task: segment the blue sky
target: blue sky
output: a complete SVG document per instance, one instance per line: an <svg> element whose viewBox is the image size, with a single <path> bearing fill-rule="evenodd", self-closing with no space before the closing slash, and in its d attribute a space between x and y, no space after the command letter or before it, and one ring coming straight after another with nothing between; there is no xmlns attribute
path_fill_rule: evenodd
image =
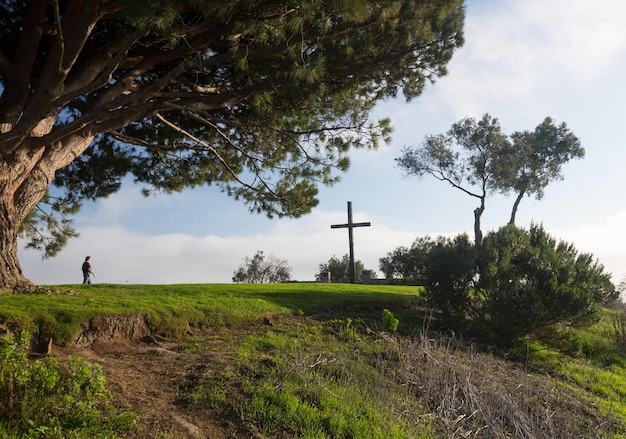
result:
<svg viewBox="0 0 626 439"><path fill-rule="evenodd" d="M251 257L258 250L288 261L295 280L312 281L320 263L349 252L346 229L330 229L330 225L347 221L346 202L352 200L354 222L370 221L372 227L355 229L355 255L367 267L380 273L378 260L399 246L410 246L417 236L471 234L476 200L432 178L405 178L394 163L404 145L419 145L426 135L445 132L452 124L465 117L479 118L486 112L498 118L505 133L534 129L547 116L567 124L585 148L587 157L564 165L564 180L549 184L541 201L525 197L518 212L517 225L527 228L533 222L542 224L555 237L573 243L579 251L593 253L618 283L626 274L626 206L624 202L626 155L623 129L626 122L626 3L621 0L526 0L468 1L466 13L465 46L457 51L449 65L449 74L428 87L421 96L407 104L402 98L381 103L372 118L390 117L394 130L391 144L374 151L353 151L351 168L337 185L319 190L319 204L311 214L299 219L270 219L248 212L245 207L211 187L184 191L179 194L143 198L138 187L128 183L117 194L86 206L74 222L81 236L71 241L59 256L44 261L36 251L19 250L24 275L39 284L80 283L80 265L86 255L91 255L97 283L202 283L229 282L244 257ZM483 232L495 229L507 223L513 199L497 195L488 199L483 219Z"/></svg>

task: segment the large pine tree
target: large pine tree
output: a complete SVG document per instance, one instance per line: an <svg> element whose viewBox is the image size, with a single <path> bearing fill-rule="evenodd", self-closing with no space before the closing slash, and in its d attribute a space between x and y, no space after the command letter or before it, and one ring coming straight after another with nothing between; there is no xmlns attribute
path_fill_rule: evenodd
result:
<svg viewBox="0 0 626 439"><path fill-rule="evenodd" d="M317 184L332 184L337 178L335 171L347 169L349 148L375 147L379 140L389 140L388 121L369 121L369 113L378 100L401 93L408 99L418 96L425 84L444 74L454 50L462 44L463 9L462 0L309 0L287 1L265 0L160 0L6 0L0 6L0 290L28 290L35 287L23 276L17 256L17 237L20 232L51 256L73 232L62 219L79 209L81 200L105 196L119 189L122 178L129 175L157 190L178 191L189 186L213 184L247 204L251 210L272 215L300 216L316 205ZM51 240L42 237L43 228L52 231Z"/></svg>

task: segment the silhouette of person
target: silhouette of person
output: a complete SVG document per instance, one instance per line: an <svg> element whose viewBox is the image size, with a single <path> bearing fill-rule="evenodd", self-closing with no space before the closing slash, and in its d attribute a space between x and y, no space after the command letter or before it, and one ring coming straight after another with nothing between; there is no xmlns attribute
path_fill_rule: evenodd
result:
<svg viewBox="0 0 626 439"><path fill-rule="evenodd" d="M90 275L92 275L96 278L96 275L92 270L90 262L91 257L87 256L85 259L84 263L82 264L83 280L83 284L92 284L91 280Z"/></svg>

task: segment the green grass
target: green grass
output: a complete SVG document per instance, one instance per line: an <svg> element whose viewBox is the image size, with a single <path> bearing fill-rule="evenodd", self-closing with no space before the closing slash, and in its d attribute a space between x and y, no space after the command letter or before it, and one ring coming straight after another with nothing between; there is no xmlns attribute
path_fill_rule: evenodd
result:
<svg viewBox="0 0 626 439"><path fill-rule="evenodd" d="M66 344L79 329L81 322L103 315L141 314L146 316L153 330L165 337L180 337L188 326L199 324L216 327L238 324L255 319L261 314L289 312L309 315L343 313L349 308L356 313L369 311L372 307L382 309L389 303L405 306L406 302L414 301L419 291L417 287L305 283L289 283L285 284L254 284L128 285L62 285L54 287L58 294L0 295L0 321L10 326L18 327L54 339L55 343Z"/></svg>
<svg viewBox="0 0 626 439"><path fill-rule="evenodd" d="M209 350L215 364L193 363L178 385L178 403L200 416L221 419L235 431L245 431L252 437L399 439L404 438L489 437L490 432L532 431L547 422L558 431L532 437L585 437L593 431L596 437L624 438L626 411L626 360L624 344L614 320L622 315L617 311L603 310L597 323L585 328L561 328L546 339L532 340L518 351L507 352L507 361L429 332L425 337L430 315L422 308L418 287L305 283L249 285L56 285L52 294L0 295L0 323L13 329L25 329L42 338L52 337L56 344L71 344L84 321L104 315L144 315L154 333L178 341L177 353L201 358ZM116 437L110 426L93 432L93 436ZM189 335L189 327L210 329ZM49 432L49 437L66 437L63 432ZM501 412L503 403L511 403L507 413ZM550 404L550 413L542 413L546 401ZM509 424L525 419L528 425ZM25 438L38 437L36 431Z"/></svg>
<svg viewBox="0 0 626 439"><path fill-rule="evenodd" d="M192 406L203 406L215 410L219 409L222 417L241 420L246 424L253 425L267 437L280 437L287 432L288 437L324 439L339 438L381 439L426 438L444 437L438 434L431 419L421 416L424 410L417 399L411 397L407 388L387 378L383 380L376 362L371 361L372 343L371 331L362 324L336 319L318 324L299 324L292 319L284 323L279 316L267 331L245 335L241 338L232 340L234 371L223 372L218 369L209 374L191 375L185 379L180 389L181 401Z"/></svg>

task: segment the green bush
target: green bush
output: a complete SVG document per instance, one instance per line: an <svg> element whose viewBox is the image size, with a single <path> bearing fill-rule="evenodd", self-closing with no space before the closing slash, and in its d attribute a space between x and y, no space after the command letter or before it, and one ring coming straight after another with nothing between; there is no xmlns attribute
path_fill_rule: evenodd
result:
<svg viewBox="0 0 626 439"><path fill-rule="evenodd" d="M389 309L383 309L382 316L383 328L393 334L396 334L398 329L399 321Z"/></svg>
<svg viewBox="0 0 626 439"><path fill-rule="evenodd" d="M80 357L70 357L68 367L63 367L54 356L30 362L27 355L30 342L30 336L24 332L16 335L12 338L6 337L0 339L0 436L28 438L35 437L57 438L68 437L72 431L75 437L112 437L114 432L133 428L136 418L131 414L117 415L110 403L110 395L106 388L106 381L99 366L90 364Z"/></svg>
<svg viewBox="0 0 626 439"><path fill-rule="evenodd" d="M441 312L440 320L445 327L457 331L463 330L467 321L467 315L470 305L471 294L477 273L477 266L476 249L465 233L452 239L440 237L424 259L425 295L426 302Z"/></svg>
<svg viewBox="0 0 626 439"><path fill-rule="evenodd" d="M513 226L507 226L484 237L481 255L480 280L473 304L473 316L483 330L487 331L493 340L507 344L527 335L532 335L556 323L583 323L593 318L598 304L612 300L615 289L603 268L590 254L579 254L572 244L553 239L541 226L533 225L528 232Z"/></svg>
<svg viewBox="0 0 626 439"><path fill-rule="evenodd" d="M557 323L579 324L592 322L597 305L615 299L616 291L603 267L589 254L579 254L572 244L553 239L541 226L533 225L528 231L509 225L487 235L478 248L469 242L467 235L460 235L453 239L439 238L423 259L427 303L439 312L439 321L445 328L460 332L473 329L475 334L501 345L510 345L527 336L534 335Z"/></svg>

